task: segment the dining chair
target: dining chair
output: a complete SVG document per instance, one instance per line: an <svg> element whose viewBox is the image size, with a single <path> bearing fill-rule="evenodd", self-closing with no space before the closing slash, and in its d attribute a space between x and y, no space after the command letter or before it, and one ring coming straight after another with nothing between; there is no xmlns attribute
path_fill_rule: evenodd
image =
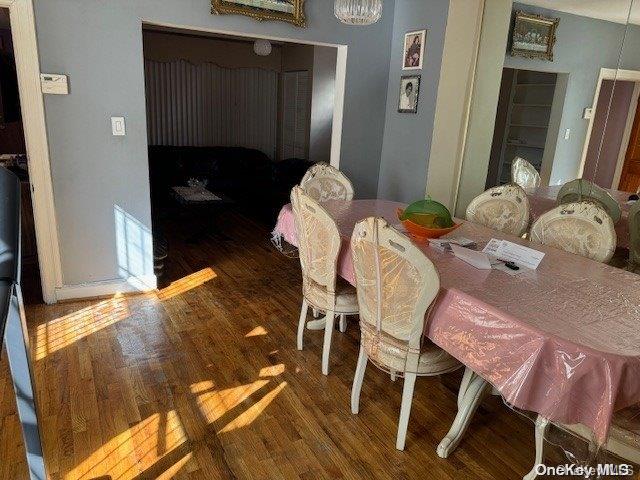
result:
<svg viewBox="0 0 640 480"><path fill-rule="evenodd" d="M291 191L291 199L298 238L298 245L303 284L303 298L297 333L297 349L303 350L303 338L309 306L321 312L325 312L324 337L322 360L322 373L328 375L332 332L336 315L341 316L341 321L348 315L358 314L358 305L355 288L337 276L338 257L341 246L341 239L336 222L318 202L303 192L302 187L296 186Z"/></svg>
<svg viewBox="0 0 640 480"><path fill-rule="evenodd" d="M334 167L326 163L320 163L315 164L308 169L300 183L300 185L306 194L319 202L330 200L352 200L354 196L354 191L352 183L346 175Z"/></svg>
<svg viewBox="0 0 640 480"><path fill-rule="evenodd" d="M541 185L541 178L539 173L531 163L520 157L515 157L511 166L511 181L524 189L535 189Z"/></svg>
<svg viewBox="0 0 640 480"><path fill-rule="evenodd" d="M466 220L480 224L492 229L521 237L526 231L529 223L530 213L530 205L525 191L519 185L511 183L489 189L472 200L466 211Z"/></svg>
<svg viewBox="0 0 640 480"><path fill-rule="evenodd" d="M561 188L557 196L556 203L558 205L569 203L578 202L585 200L595 202L605 209L615 224L621 219L621 209L619 203L612 197L610 193L597 185L585 179L577 179L564 184Z"/></svg>
<svg viewBox="0 0 640 480"><path fill-rule="evenodd" d="M551 246L574 254L583 256L604 263L608 262L612 257L616 247L617 239L613 222L606 210L599 205L588 201L583 201L560 205L540 216L533 224L530 233L531 241Z"/></svg>
<svg viewBox="0 0 640 480"><path fill-rule="evenodd" d="M393 376L404 377L404 381L396 444L398 450L404 449L416 377L440 375L460 368L462 364L427 339L423 334L427 312L439 293L440 285L439 275L434 265L408 238L391 227L381 218L370 217L361 221L355 226L351 242L351 249L354 267L360 316L361 338L359 355L352 388L351 407L353 415L358 413L361 388L368 361Z"/></svg>
<svg viewBox="0 0 640 480"><path fill-rule="evenodd" d="M640 201L636 201L629 210L629 214L628 219L630 240L629 249L628 267L630 271L635 271L640 265Z"/></svg>
<svg viewBox="0 0 640 480"><path fill-rule="evenodd" d="M602 448L622 459L640 465L640 405L633 405L615 413L612 420L608 438ZM536 480L538 476L537 466L543 463L544 453L544 442L552 422L540 415L536 418L535 431L535 464L531 471L522 480ZM553 423L557 427L590 443L593 435L589 428L581 424L570 425Z"/></svg>

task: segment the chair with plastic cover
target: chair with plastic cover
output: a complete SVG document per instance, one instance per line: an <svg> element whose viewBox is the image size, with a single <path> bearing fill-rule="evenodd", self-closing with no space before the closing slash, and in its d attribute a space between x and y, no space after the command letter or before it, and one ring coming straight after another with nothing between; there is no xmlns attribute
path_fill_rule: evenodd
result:
<svg viewBox="0 0 640 480"><path fill-rule="evenodd" d="M356 225L352 236L351 245L360 314L361 340L359 356L352 388L351 407L354 414L358 414L361 388L368 360L384 371L404 378L404 382L396 445L400 451L404 448L416 377L440 375L457 369L462 366L457 360L428 340L423 334L427 311L437 297L440 286L439 275L434 265L412 242L409 238L390 227L384 219L371 217L361 221Z"/></svg>
<svg viewBox="0 0 640 480"><path fill-rule="evenodd" d="M341 171L326 163L321 163L315 164L307 170L300 184L305 193L318 202L323 202L329 200L352 200L354 196L354 190L351 181Z"/></svg>
<svg viewBox="0 0 640 480"><path fill-rule="evenodd" d="M508 184L488 189L470 202L466 212L466 220L480 224L492 229L521 237L526 231L529 223L530 213L530 205L525 191L518 184Z"/></svg>
<svg viewBox="0 0 640 480"><path fill-rule="evenodd" d="M324 331L324 339L322 359L322 373L328 375L330 346L335 317L337 315L341 316L341 321L348 315L358 314L358 305L355 288L337 276L337 265L341 244L341 238L336 223L318 202L303 192L302 188L297 186L292 189L291 199L298 238L299 257L302 271L303 289L303 299L297 334L297 349L303 350L303 335L309 306L320 311L326 312Z"/></svg>
<svg viewBox="0 0 640 480"><path fill-rule="evenodd" d="M520 157L515 157L511 166L511 181L524 189L535 189L541 185L541 178L539 173L531 163Z"/></svg>
<svg viewBox="0 0 640 480"><path fill-rule="evenodd" d="M629 258L628 260L629 270L636 271L640 266L640 201L636 201L630 208L628 217L630 241L629 248Z"/></svg>
<svg viewBox="0 0 640 480"><path fill-rule="evenodd" d="M557 196L556 203L558 205L583 201L590 201L596 203L605 209L615 224L621 219L621 209L619 203L612 197L610 193L590 181L583 179L577 179L564 184L561 188Z"/></svg>
<svg viewBox="0 0 640 480"><path fill-rule="evenodd" d="M598 204L586 201L561 205L540 216L531 227L530 237L531 241L547 245L600 262L606 263L611 259L616 248L617 238L613 222L606 211Z"/></svg>

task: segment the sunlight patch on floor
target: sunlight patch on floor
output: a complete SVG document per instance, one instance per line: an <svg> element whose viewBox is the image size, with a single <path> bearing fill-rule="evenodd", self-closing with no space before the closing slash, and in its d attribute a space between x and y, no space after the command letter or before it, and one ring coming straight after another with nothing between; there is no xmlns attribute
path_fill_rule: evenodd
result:
<svg viewBox="0 0 640 480"><path fill-rule="evenodd" d="M260 416L265 409L287 385L286 381L281 383L266 394L258 401L248 408L225 426L217 433L227 433L234 430L248 426Z"/></svg>
<svg viewBox="0 0 640 480"><path fill-rule="evenodd" d="M158 291L157 295L159 299L164 301L184 293L198 287L211 280L217 277L216 273L209 267L184 277L171 283L170 285Z"/></svg>
<svg viewBox="0 0 640 480"><path fill-rule="evenodd" d="M267 331L264 327L260 326L257 326L244 336L246 338L258 336L262 336L267 335Z"/></svg>
<svg viewBox="0 0 640 480"><path fill-rule="evenodd" d="M154 466L157 462L175 451L175 449L187 441L187 436L176 412L172 410L167 412L156 413L114 437L78 465L68 474L63 477L67 479L92 479L98 477L109 478L113 480L133 478ZM183 465L189 460L187 455L181 455L177 462L172 465L168 465L163 470L175 467L179 464Z"/></svg>
<svg viewBox="0 0 640 480"><path fill-rule="evenodd" d="M36 360L42 360L48 355L72 344L81 339L130 316L129 306L125 298L121 295L116 295L114 298L100 302L75 312L38 325L36 329Z"/></svg>
<svg viewBox="0 0 640 480"><path fill-rule="evenodd" d="M218 391L214 390L205 391L202 389L204 381L191 386L192 393L197 394L197 403L203 416L209 424L214 422L243 402L249 397L269 383L269 380L258 380L252 383Z"/></svg>
<svg viewBox="0 0 640 480"><path fill-rule="evenodd" d="M266 377L274 377L282 374L285 370L285 364L277 364L271 366L262 368L259 373L259 376L263 378Z"/></svg>

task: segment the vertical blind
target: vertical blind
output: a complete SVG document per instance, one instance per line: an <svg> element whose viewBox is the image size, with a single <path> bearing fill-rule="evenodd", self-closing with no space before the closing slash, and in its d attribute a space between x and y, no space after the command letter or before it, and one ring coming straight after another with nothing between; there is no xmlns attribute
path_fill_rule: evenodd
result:
<svg viewBox="0 0 640 480"><path fill-rule="evenodd" d="M211 63L192 64L184 60L176 60L168 62L145 60L146 99L148 126L148 141L150 145L199 146L239 146L261 150L273 159L276 153L278 72L252 68L231 69L223 68Z"/></svg>

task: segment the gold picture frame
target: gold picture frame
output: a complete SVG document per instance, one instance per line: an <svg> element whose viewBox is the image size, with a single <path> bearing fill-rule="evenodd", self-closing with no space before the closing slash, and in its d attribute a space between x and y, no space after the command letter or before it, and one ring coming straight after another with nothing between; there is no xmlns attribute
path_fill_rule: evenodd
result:
<svg viewBox="0 0 640 480"><path fill-rule="evenodd" d="M533 59L540 59L553 61L553 50L556 40L556 33L560 19L545 17L541 15L533 14L518 10L515 14L510 52L511 56L518 56Z"/></svg>
<svg viewBox="0 0 640 480"><path fill-rule="evenodd" d="M287 22L303 29L306 25L306 20L304 10L304 0L211 0L211 13L219 15L228 14L245 15L260 21L266 20ZM292 8L290 12L267 8L269 3L275 4L280 3L290 4Z"/></svg>

